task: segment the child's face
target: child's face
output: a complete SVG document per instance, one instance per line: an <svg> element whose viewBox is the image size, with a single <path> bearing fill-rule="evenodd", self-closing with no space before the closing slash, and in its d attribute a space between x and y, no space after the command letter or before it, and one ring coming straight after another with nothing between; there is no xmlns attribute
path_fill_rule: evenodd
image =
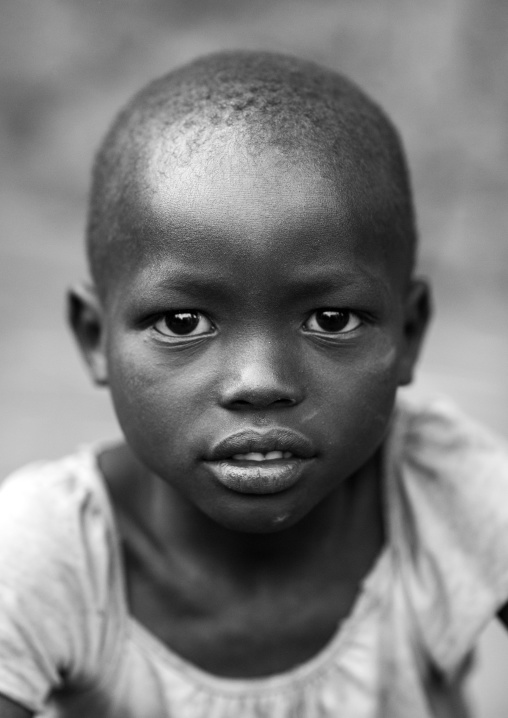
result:
<svg viewBox="0 0 508 718"><path fill-rule="evenodd" d="M123 258L99 316L101 339L92 350L93 364L102 367L128 443L146 465L213 520L238 531L268 532L295 524L346 479L370 463L386 432L398 384L408 383L425 321L423 285L408 286L399 248L388 251L385 244L354 225L351 202L335 183L322 177L318 163L300 160L284 161L271 149L254 158L247 153L230 153L231 143L209 152L198 152L180 169L165 167L155 154L125 212L124 225L135 227Z"/></svg>

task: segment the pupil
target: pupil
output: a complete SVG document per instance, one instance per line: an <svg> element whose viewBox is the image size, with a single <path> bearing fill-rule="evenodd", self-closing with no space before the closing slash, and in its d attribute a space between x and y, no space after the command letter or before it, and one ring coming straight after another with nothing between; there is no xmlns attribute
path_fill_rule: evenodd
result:
<svg viewBox="0 0 508 718"><path fill-rule="evenodd" d="M322 310L316 313L316 320L320 327L321 328L326 331L335 332L342 330L348 323L349 319L349 313L346 311Z"/></svg>
<svg viewBox="0 0 508 718"><path fill-rule="evenodd" d="M165 322L168 328L174 333L180 335L185 335L190 333L198 326L199 320L197 313L191 312L178 312L180 313L170 314L165 317Z"/></svg>

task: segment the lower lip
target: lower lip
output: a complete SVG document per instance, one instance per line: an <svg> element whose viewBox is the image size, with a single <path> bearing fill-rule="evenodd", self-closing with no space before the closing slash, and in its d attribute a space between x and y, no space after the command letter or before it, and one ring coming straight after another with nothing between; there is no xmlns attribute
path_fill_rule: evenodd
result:
<svg viewBox="0 0 508 718"><path fill-rule="evenodd" d="M255 494L259 495L279 493L292 487L298 482L308 461L303 459L293 459L285 461L281 460L260 462L224 460L215 462L207 462L216 479L230 490L244 494Z"/></svg>

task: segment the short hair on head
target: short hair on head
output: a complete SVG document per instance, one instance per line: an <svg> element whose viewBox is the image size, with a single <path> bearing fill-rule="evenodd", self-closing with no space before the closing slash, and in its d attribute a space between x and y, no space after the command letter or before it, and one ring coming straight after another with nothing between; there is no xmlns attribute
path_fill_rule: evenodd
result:
<svg viewBox="0 0 508 718"><path fill-rule="evenodd" d="M415 216L408 170L401 142L396 129L380 107L352 82L339 73L302 59L277 53L246 51L228 51L205 56L172 71L147 85L120 111L98 150L93 167L87 226L87 252L91 273L100 294L104 294L109 273L108 264L112 242L123 234L120 219L123 201L135 185L138 163L154 138L162 137L181 141L189 157L197 148L206 147L216 133L227 127L239 128L245 135L250 146L271 145L290 153L301 153L319 157L323 164L347 174L347 187L361 205L362 216L370 221L370 230L386 240L403 243L409 276L414 263L416 240Z"/></svg>

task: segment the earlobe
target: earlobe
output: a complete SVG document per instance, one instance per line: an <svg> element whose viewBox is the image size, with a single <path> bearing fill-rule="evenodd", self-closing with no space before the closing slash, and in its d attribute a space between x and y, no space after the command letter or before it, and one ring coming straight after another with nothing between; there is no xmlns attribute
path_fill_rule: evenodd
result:
<svg viewBox="0 0 508 718"><path fill-rule="evenodd" d="M102 305L93 285L84 283L73 287L67 293L67 312L68 320L82 355L90 371L94 383L99 386L104 386L108 384L108 375L105 348L105 331Z"/></svg>
<svg viewBox="0 0 508 718"><path fill-rule="evenodd" d="M412 280L407 294L404 312L403 343L403 348L399 374L399 385L403 386L411 383L413 379L413 374L421 349L426 330L432 314L431 292L428 284L424 279L418 278Z"/></svg>

